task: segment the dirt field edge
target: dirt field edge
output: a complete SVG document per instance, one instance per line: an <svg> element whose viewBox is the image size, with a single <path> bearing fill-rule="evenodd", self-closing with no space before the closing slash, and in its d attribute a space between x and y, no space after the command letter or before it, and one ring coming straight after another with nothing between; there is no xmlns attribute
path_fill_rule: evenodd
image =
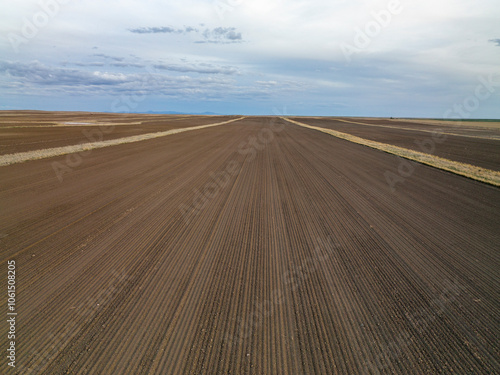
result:
<svg viewBox="0 0 500 375"><path fill-rule="evenodd" d="M9 154L0 156L0 167L23 162L74 153L100 148L128 143L136 142L156 138L170 135L182 132L207 128L226 124L240 120L244 118L244 116L238 118L212 124L202 125L185 128L174 129L160 132L142 134L104 141L84 143L80 144L46 149Z"/></svg>
<svg viewBox="0 0 500 375"><path fill-rule="evenodd" d="M323 132L336 137L342 139L372 148L423 164L460 175L465 177L495 186L500 187L500 172L495 171L468 164L458 162L425 153L404 148L383 143L369 140L348 134L333 130L309 125L283 117L280 118L294 124L304 127Z"/></svg>

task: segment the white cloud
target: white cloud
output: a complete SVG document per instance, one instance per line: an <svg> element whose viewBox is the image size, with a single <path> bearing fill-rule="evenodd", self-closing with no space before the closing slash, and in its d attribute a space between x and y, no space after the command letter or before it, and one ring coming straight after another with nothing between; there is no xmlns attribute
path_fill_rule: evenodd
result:
<svg viewBox="0 0 500 375"><path fill-rule="evenodd" d="M358 99L350 98L351 103L375 103L374 94L381 84L395 88L395 102L411 101L412 92L427 93L428 102L419 104L431 115L436 115L436 106L446 106L449 102L473 89L478 76L498 71L499 54L497 25L500 13L496 0L484 0L478 3L462 0L423 1L415 2L401 0L402 12L391 14L389 20L348 62L341 48L342 43L353 45L360 29L364 33L374 21L380 23L392 0L318 0L313 2L302 0L263 0L219 1L227 5L223 14L214 5L218 2L207 0L165 1L111 0L107 2L88 0L84 1L67 1L43 27L38 27L34 37L27 38L16 53L6 37L0 43L0 55L7 61L15 61L18 67L5 68L0 80L21 98L24 84L26 92L34 87L41 93L44 87L63 91L73 84L77 89L72 93L98 91L110 95L133 88L148 67L155 69L163 86L158 92L170 95L189 93L190 100L201 102L207 98L224 98L229 101L252 96L271 100L308 103L319 100L348 104L342 97L347 89L358 90ZM37 0L5 4L0 17L0 30L4 36L15 34L23 37L22 27L25 20L32 22L34 16L42 10ZM309 89L298 94L286 82L293 82ZM177 92L169 83L179 84ZM247 108L255 104L249 99ZM490 117L495 110L487 109Z"/></svg>

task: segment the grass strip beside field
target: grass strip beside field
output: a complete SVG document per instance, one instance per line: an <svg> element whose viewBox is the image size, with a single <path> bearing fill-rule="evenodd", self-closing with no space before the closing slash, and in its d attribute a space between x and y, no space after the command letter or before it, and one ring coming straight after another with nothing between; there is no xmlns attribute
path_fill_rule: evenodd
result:
<svg viewBox="0 0 500 375"><path fill-rule="evenodd" d="M326 133L336 137L342 139L355 143L366 146L410 160L433 167L457 174L472 179L492 185L500 187L500 172L487 169L464 163L454 161L429 154L400 147L375 141L369 140L345 133L334 130L308 125L297 121L282 117L282 119L297 125Z"/></svg>
<svg viewBox="0 0 500 375"><path fill-rule="evenodd" d="M90 150L128 143L136 142L146 140L162 137L187 131L202 129L226 124L243 119L243 117L212 124L203 125L186 128L173 129L166 131L144 134L103 141L84 143L80 144L30 151L4 155L0 156L0 166L5 166L18 163L68 154L82 152Z"/></svg>

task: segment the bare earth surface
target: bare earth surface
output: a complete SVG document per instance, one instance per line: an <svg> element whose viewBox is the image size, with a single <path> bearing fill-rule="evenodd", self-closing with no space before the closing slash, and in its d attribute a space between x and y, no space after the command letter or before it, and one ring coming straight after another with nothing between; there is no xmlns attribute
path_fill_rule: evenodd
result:
<svg viewBox="0 0 500 375"><path fill-rule="evenodd" d="M16 259L17 291L17 368L11 372L3 358L0 372L26 374L422 374L430 373L499 374L500 244L500 189L422 165L391 193L383 172L398 169L398 157L272 118L248 118L225 125L171 135L166 137L94 150L59 183L50 163L65 160L63 156L1 167L0 208L1 283L6 291L7 260ZM5 322L0 325L0 344L5 353L8 327ZM2 313L6 316L6 292L1 297Z"/></svg>
<svg viewBox="0 0 500 375"><path fill-rule="evenodd" d="M17 123L12 122L11 116L0 116L0 155L44 149L120 138L129 136L208 124L224 121L233 118L230 116L182 116L160 115L146 115L142 118L137 115L107 114L102 116L85 114L70 115L66 118L61 118L57 121L50 121L51 117L47 117L43 111L43 115L31 116L27 118L17 119ZM55 118L61 117L59 113Z"/></svg>
<svg viewBox="0 0 500 375"><path fill-rule="evenodd" d="M340 120L335 118L317 118L297 117L296 119L309 125L327 128L354 135L363 138L436 155L447 159L498 171L500 167L500 124L495 128L482 128L472 125L457 125L451 121L447 126L440 121L439 127L433 124L422 124L405 121L345 118ZM434 139L439 139L438 143Z"/></svg>

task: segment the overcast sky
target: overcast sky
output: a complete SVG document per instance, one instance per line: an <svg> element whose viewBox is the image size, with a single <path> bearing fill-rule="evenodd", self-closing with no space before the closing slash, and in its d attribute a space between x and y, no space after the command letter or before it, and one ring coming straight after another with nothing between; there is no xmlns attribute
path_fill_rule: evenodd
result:
<svg viewBox="0 0 500 375"><path fill-rule="evenodd" d="M209 112L235 114L272 114L386 116L411 117L500 118L500 7L497 0L400 0L365 1L347 0L140 0L21 0L11 2L2 1L0 21L0 109L28 109L145 112L150 111Z"/></svg>

